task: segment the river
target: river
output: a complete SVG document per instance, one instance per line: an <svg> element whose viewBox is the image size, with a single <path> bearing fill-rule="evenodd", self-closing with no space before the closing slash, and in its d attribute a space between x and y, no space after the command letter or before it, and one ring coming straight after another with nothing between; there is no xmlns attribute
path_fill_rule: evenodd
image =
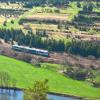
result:
<svg viewBox="0 0 100 100"><path fill-rule="evenodd" d="M24 100L23 95L24 95L23 91L18 90L14 90L16 91L9 89L11 90L5 89L0 89L0 100ZM48 94L47 97L48 95L48 99L53 100L76 100L78 99L74 99L70 97L65 97L56 95Z"/></svg>

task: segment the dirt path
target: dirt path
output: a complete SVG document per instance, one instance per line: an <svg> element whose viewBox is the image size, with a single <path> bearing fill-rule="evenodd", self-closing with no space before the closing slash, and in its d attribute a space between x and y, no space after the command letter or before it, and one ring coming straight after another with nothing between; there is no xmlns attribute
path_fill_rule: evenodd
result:
<svg viewBox="0 0 100 100"><path fill-rule="evenodd" d="M83 57L70 54L64 53L52 53L51 55L52 59L56 59L56 61L60 62L64 62L64 61L69 63L69 64L83 67L91 67L96 68L100 67L100 60L92 59L87 58Z"/></svg>

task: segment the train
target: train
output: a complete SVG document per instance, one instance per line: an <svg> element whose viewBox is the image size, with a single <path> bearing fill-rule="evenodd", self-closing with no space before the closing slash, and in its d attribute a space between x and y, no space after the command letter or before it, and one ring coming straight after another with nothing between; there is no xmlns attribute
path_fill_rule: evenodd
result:
<svg viewBox="0 0 100 100"><path fill-rule="evenodd" d="M35 48L31 48L29 47L16 45L12 45L12 50L19 51L17 52L22 52L32 54L39 55L47 57L49 57L49 51Z"/></svg>

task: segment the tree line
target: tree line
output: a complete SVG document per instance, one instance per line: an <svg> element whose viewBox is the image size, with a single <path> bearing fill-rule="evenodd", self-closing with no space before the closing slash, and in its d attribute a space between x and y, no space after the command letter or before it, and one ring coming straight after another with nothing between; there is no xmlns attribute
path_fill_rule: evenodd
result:
<svg viewBox="0 0 100 100"><path fill-rule="evenodd" d="M13 2L11 3L20 2L30 3L31 5L31 3L36 5L47 4L53 4L58 5L66 3L68 0L1 0L1 2Z"/></svg>
<svg viewBox="0 0 100 100"><path fill-rule="evenodd" d="M36 34L31 31L27 31L29 32L26 34L20 29L16 30L18 29L15 30L15 29L8 30L10 29L0 29L0 38L4 39L5 42L10 42L8 43L14 44L15 41L16 43L17 41L18 45L23 45L31 47L39 48L44 49L46 49L50 51L62 52L66 52L79 55L83 56L87 56L92 55L96 57L97 58L99 58L100 56L100 43L98 42L93 42L78 40L80 41L74 40L73 40L69 42L65 43L65 41L60 39L61 40L49 39L47 36L46 39L43 39L41 35L40 36L38 32L40 31L35 32L37 33ZM44 30L45 34L47 33Z"/></svg>
<svg viewBox="0 0 100 100"><path fill-rule="evenodd" d="M74 41L68 46L70 47L66 50L69 51L71 53L79 55L78 54L82 55L80 56L86 56L84 57L91 55L92 55L98 58L99 56L100 58L100 43L98 42L84 41Z"/></svg>

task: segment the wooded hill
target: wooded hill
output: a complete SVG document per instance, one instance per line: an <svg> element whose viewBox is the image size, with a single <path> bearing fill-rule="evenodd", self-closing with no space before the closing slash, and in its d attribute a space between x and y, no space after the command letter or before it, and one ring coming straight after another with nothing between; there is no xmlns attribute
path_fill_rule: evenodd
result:
<svg viewBox="0 0 100 100"><path fill-rule="evenodd" d="M86 1L84 0L0 0L2 2L13 2L11 3L16 2L22 2L28 5L33 5L37 6L46 4L49 5L62 6L68 5L66 4L72 1ZM93 0L91 1L95 1L99 2L99 0ZM87 0L87 1L91 2L88 0Z"/></svg>

